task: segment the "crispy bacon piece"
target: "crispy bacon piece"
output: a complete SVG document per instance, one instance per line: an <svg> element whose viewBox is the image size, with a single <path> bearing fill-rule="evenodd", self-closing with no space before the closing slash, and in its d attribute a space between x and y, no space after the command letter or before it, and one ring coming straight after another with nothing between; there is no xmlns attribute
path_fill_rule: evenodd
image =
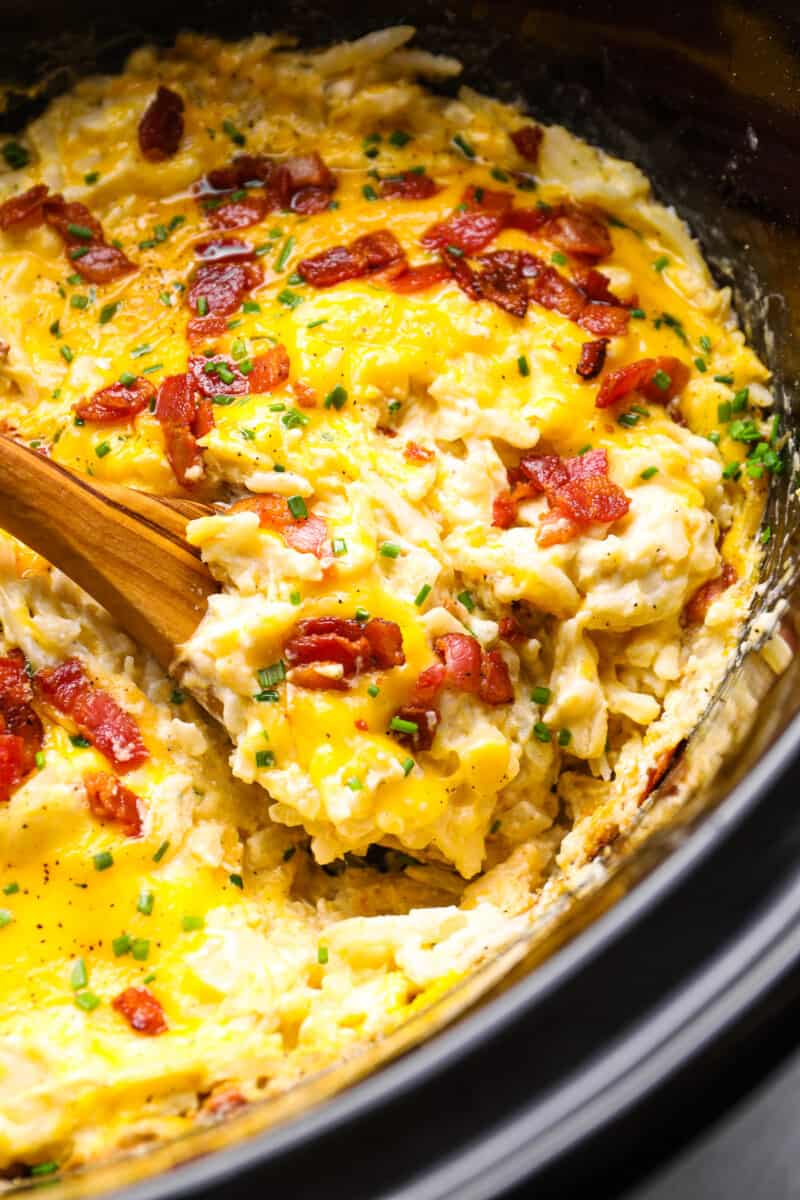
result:
<svg viewBox="0 0 800 1200"><path fill-rule="evenodd" d="M688 600L681 615L681 623L685 626L702 624L710 606L720 595L737 581L737 572L730 563L723 561L722 569L719 576L699 587Z"/></svg>
<svg viewBox="0 0 800 1200"><path fill-rule="evenodd" d="M42 723L32 706L33 692L30 678L26 670L25 658L20 650L14 649L6 656L0 658L0 802L7 801L13 791L34 768L37 753L43 745L44 733Z"/></svg>
<svg viewBox="0 0 800 1200"><path fill-rule="evenodd" d="M218 261L199 264L187 292L187 303L197 313L204 299L207 313L226 316L238 310L245 295L262 282L264 274L258 264L229 261Z"/></svg>
<svg viewBox="0 0 800 1200"><path fill-rule="evenodd" d="M544 235L561 249L570 254L586 258L598 259L609 256L613 249L613 244L607 227L597 216L573 206L563 206L558 214L550 217L544 229Z"/></svg>
<svg viewBox="0 0 800 1200"><path fill-rule="evenodd" d="M187 368L187 374L191 387L197 392L210 398L219 394L243 394L249 391L249 377L243 374L232 360L223 355L215 355L208 357L198 355L189 357Z"/></svg>
<svg viewBox="0 0 800 1200"><path fill-rule="evenodd" d="M472 255L481 251L501 232L506 222L506 215L504 210L491 211L483 209L456 213L444 221L436 223L430 227L422 237L422 245L430 251L445 251L449 247L453 247L465 254Z"/></svg>
<svg viewBox="0 0 800 1200"><path fill-rule="evenodd" d="M485 211L500 214L509 214L512 210L514 196L509 192L490 189L476 185L468 185L462 194L460 206L469 211Z"/></svg>
<svg viewBox="0 0 800 1200"><path fill-rule="evenodd" d="M138 126L138 141L143 156L151 162L161 162L174 156L178 150L184 130L184 103L180 94L160 84L155 96L147 106Z"/></svg>
<svg viewBox="0 0 800 1200"><path fill-rule="evenodd" d="M499 650L493 650L483 653L481 668L481 678L479 696L484 702L493 706L512 702L514 698L513 688L507 666Z"/></svg>
<svg viewBox="0 0 800 1200"><path fill-rule="evenodd" d="M670 356L661 356L656 358L645 358L613 370L603 380L595 402L598 408L607 408L635 391L640 393L652 403L666 404L681 393L689 380L690 372L688 367L677 358ZM665 386L658 386L663 383L662 376L666 378Z"/></svg>
<svg viewBox="0 0 800 1200"><path fill-rule="evenodd" d="M509 134L511 140L520 155L535 166L538 162L540 148L543 137L543 130L537 126L532 124L521 127Z"/></svg>
<svg viewBox="0 0 800 1200"><path fill-rule="evenodd" d="M601 338L594 341L583 343L578 363L576 367L576 373L585 380L590 380L596 377L604 367L609 338Z"/></svg>
<svg viewBox="0 0 800 1200"><path fill-rule="evenodd" d="M608 458L605 450L595 450L568 460L555 455L527 455L521 460L519 468L520 482L515 482L511 490L495 498L493 510L493 525L507 529L516 521L518 504L523 499L536 494L545 494L551 511L543 517L537 539L540 545L546 546L570 540L592 523L610 524L624 516L630 508L630 501L623 491L608 476Z"/></svg>
<svg viewBox="0 0 800 1200"><path fill-rule="evenodd" d="M511 702L513 698L513 689L506 664L499 651L484 652L479 643L470 635L454 633L437 638L434 643L434 650L442 661L445 669L442 685L449 685L461 691L476 695L485 702L494 705Z"/></svg>
<svg viewBox="0 0 800 1200"><path fill-rule="evenodd" d="M419 706L431 705L444 685L447 674L447 669L444 662L438 661L422 671L416 682L411 698L411 704Z"/></svg>
<svg viewBox="0 0 800 1200"><path fill-rule="evenodd" d="M202 1110L205 1116L218 1120L224 1120L236 1112L247 1106L247 1100L237 1088L230 1086L223 1085L213 1091L203 1105Z"/></svg>
<svg viewBox="0 0 800 1200"><path fill-rule="evenodd" d="M440 719L438 710L432 706L426 706L411 703L398 709L395 716L405 721L411 722L417 727L415 732L406 732L390 729L389 731L396 740L415 753L429 750L433 743L437 727Z"/></svg>
<svg viewBox="0 0 800 1200"><path fill-rule="evenodd" d="M423 173L408 171L395 176L387 177L381 180L380 188L382 197L412 200L427 199L438 193L440 189L433 179Z"/></svg>
<svg viewBox="0 0 800 1200"><path fill-rule="evenodd" d="M49 193L47 185L40 184L32 187L19 195L11 197L0 205L0 229L19 231L40 225L43 220L43 204Z"/></svg>
<svg viewBox="0 0 800 1200"><path fill-rule="evenodd" d="M481 296L518 318L524 318L527 312L529 300L529 290L519 262L510 264L502 252L484 255L480 260L482 266L477 278L476 283Z"/></svg>
<svg viewBox="0 0 800 1200"><path fill-rule="evenodd" d="M227 330L228 326L227 318L220 314L210 314L202 317L191 317L187 323L187 339L194 345L221 337Z"/></svg>
<svg viewBox="0 0 800 1200"><path fill-rule="evenodd" d="M92 812L98 819L120 825L126 837L140 837L142 830L142 816L139 797L115 777L105 772L95 771L84 774L84 784L88 803Z"/></svg>
<svg viewBox="0 0 800 1200"><path fill-rule="evenodd" d="M600 303L588 303L578 318L577 323L588 332L607 337L621 336L627 332L629 313L626 308Z"/></svg>
<svg viewBox="0 0 800 1200"><path fill-rule="evenodd" d="M476 301L482 298L476 274L471 265L463 258L458 256L447 249L442 256L442 262L447 268L460 289L465 294L472 300Z"/></svg>
<svg viewBox="0 0 800 1200"><path fill-rule="evenodd" d="M498 635L502 640L513 641L518 639L524 636L524 632L516 618L514 616L502 617L498 627Z"/></svg>
<svg viewBox="0 0 800 1200"><path fill-rule="evenodd" d="M319 212L326 207L337 185L335 177L317 152L305 155L291 157L274 165L272 173L268 181L270 189L277 197L277 207L286 208L305 213Z"/></svg>
<svg viewBox="0 0 800 1200"><path fill-rule="evenodd" d="M197 437L201 436L197 398L189 380L189 376L185 374L167 377L163 380L158 391L155 414L162 427L167 457L177 481L184 487L192 487L203 475L203 464L201 451L197 443Z"/></svg>
<svg viewBox="0 0 800 1200"><path fill-rule="evenodd" d="M118 382L96 392L92 397L82 400L73 406L76 416L89 423L106 424L129 420L145 409L156 396L156 390L152 383L142 377L138 377L132 384L128 385Z"/></svg>
<svg viewBox="0 0 800 1200"><path fill-rule="evenodd" d="M451 272L444 263L431 263L410 268L402 274L396 276L390 282L390 287L395 291L402 294L410 294L427 290L432 287L451 278Z"/></svg>
<svg viewBox="0 0 800 1200"><path fill-rule="evenodd" d="M209 223L215 228L228 230L246 228L261 222L272 209L265 195L254 193L250 193L245 196L229 200L208 210Z"/></svg>
<svg viewBox="0 0 800 1200"><path fill-rule="evenodd" d="M270 494L248 497L235 503L228 509L229 513L253 511L258 514L260 526L279 533L290 547L301 552L311 553L320 558L328 552L328 535L326 523L322 518L312 515L305 518L295 518L290 511L286 497Z"/></svg>
<svg viewBox="0 0 800 1200"><path fill-rule="evenodd" d="M112 1008L123 1016L135 1032L149 1036L155 1036L167 1032L168 1026L161 1004L147 987L133 986L126 989L112 1000Z"/></svg>
<svg viewBox="0 0 800 1200"><path fill-rule="evenodd" d="M198 194L206 195L210 192L221 192L239 190L249 185L256 186L266 184L272 175L274 168L273 160L263 155L237 155L232 162L225 166L213 169L197 187Z"/></svg>
<svg viewBox="0 0 800 1200"><path fill-rule="evenodd" d="M314 408L317 404L317 394L313 388L301 381L296 381L290 385L291 389L297 400L299 407L304 408Z"/></svg>
<svg viewBox="0 0 800 1200"><path fill-rule="evenodd" d="M255 248L249 243L235 238L213 238L196 243L194 249L197 256L206 262L210 262L223 260L230 262L244 262L253 260L255 256Z"/></svg>
<svg viewBox="0 0 800 1200"><path fill-rule="evenodd" d="M292 670L290 677L292 684L317 690L345 688L353 677L368 671L390 669L405 662L401 630L396 623L378 618L371 618L363 623L350 619L331 617L322 617L298 621L285 645L283 653L287 664ZM337 664L342 668L341 675L326 674L321 668Z"/></svg>
<svg viewBox="0 0 800 1200"><path fill-rule="evenodd" d="M408 441L404 449L404 457L410 462L418 464L424 464L435 460L435 451L421 446L417 443L413 441Z"/></svg>
<svg viewBox="0 0 800 1200"><path fill-rule="evenodd" d="M250 393L267 393L274 390L286 382L289 376L290 368L290 359L285 347L280 344L257 356L252 361L252 370L247 378Z"/></svg>
<svg viewBox="0 0 800 1200"><path fill-rule="evenodd" d="M609 304L618 307L628 307L610 289L610 281L604 273L593 267L583 266L578 266L573 269L573 276L577 284L591 301Z"/></svg>
<svg viewBox="0 0 800 1200"><path fill-rule="evenodd" d="M115 281L125 275L137 270L136 265L128 259L124 252L116 247L103 244L96 244L89 247L85 255L74 261L70 255L71 265L87 282L99 285Z"/></svg>
<svg viewBox="0 0 800 1200"><path fill-rule="evenodd" d="M41 700L73 721L79 732L107 757L119 772L124 773L141 765L149 756L136 723L121 707L111 695L94 685L78 658L72 656L56 667L39 670L34 679L35 692Z"/></svg>
<svg viewBox="0 0 800 1200"><path fill-rule="evenodd" d="M44 221L59 234L67 245L71 247L85 246L90 242L100 242L104 241L102 228L99 222L85 205L79 202L68 202L58 193L45 199L43 206ZM91 238L79 235L73 231L76 226L91 232Z"/></svg>
<svg viewBox="0 0 800 1200"><path fill-rule="evenodd" d="M551 218L555 210L547 207L535 208L512 209L506 214L505 227L516 229L529 234L539 233Z"/></svg>
<svg viewBox="0 0 800 1200"><path fill-rule="evenodd" d="M298 272L306 282L317 288L326 288L341 282L366 276L391 269L395 273L400 274L406 265L405 252L393 234L387 230L380 230L361 236L347 246L334 246L311 258L300 261L297 267Z"/></svg>
<svg viewBox="0 0 800 1200"><path fill-rule="evenodd" d="M552 266L544 265L532 279L529 286L531 297L543 307L560 313L569 319L577 322L586 307L586 299L580 289L560 274Z"/></svg>

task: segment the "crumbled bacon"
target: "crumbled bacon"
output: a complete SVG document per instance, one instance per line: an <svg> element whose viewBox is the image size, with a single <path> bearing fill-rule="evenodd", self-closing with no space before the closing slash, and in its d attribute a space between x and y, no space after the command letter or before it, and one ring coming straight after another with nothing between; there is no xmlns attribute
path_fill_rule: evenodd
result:
<svg viewBox="0 0 800 1200"><path fill-rule="evenodd" d="M106 424L129 420L145 409L156 397L156 390L151 382L142 377L137 377L132 384L115 383L97 391L92 397L80 401L73 407L77 417L91 423Z"/></svg>
<svg viewBox="0 0 800 1200"><path fill-rule="evenodd" d="M552 216L553 210L545 206L534 208L512 209L506 214L505 227L515 229L530 234L536 234L540 232Z"/></svg>
<svg viewBox="0 0 800 1200"><path fill-rule="evenodd" d="M14 649L6 656L0 658L0 802L7 801L13 791L24 779L35 766L36 755L43 745L44 733L42 724L32 705L33 691L24 656L20 650Z"/></svg>
<svg viewBox="0 0 800 1200"><path fill-rule="evenodd" d="M322 518L312 515L305 518L295 518L291 512L286 497L272 494L264 494L245 498L235 503L228 509L229 513L252 511L257 513L260 526L280 534L287 545L300 552L311 553L321 559L328 551L328 535L326 523Z"/></svg>
<svg viewBox="0 0 800 1200"><path fill-rule="evenodd" d="M535 165L537 164L544 131L538 126L531 124L512 131L509 136L519 154L528 161Z"/></svg>
<svg viewBox="0 0 800 1200"><path fill-rule="evenodd" d="M586 298L579 288L568 280L551 266L543 265L539 272L533 277L529 285L532 298L543 307L560 313L571 320L577 322L583 313L586 306Z"/></svg>
<svg viewBox="0 0 800 1200"><path fill-rule="evenodd" d="M363 623L350 619L334 617L321 617L298 621L284 647L284 659L291 670L289 678L293 684L317 690L346 688L350 679L364 672L390 669L405 662L401 630L396 623L378 618L371 618ZM324 669L333 666L341 667L339 674Z"/></svg>
<svg viewBox="0 0 800 1200"><path fill-rule="evenodd" d="M249 243L235 238L213 238L196 243L194 249L196 256L207 262L217 261L240 262L251 261L255 256L255 248Z"/></svg>
<svg viewBox="0 0 800 1200"><path fill-rule="evenodd" d="M576 373L582 378L586 380L594 379L604 367L609 338L601 338L594 341L583 343L578 363L576 367Z"/></svg>
<svg viewBox="0 0 800 1200"><path fill-rule="evenodd" d="M681 393L689 380L690 372L688 367L678 359L671 356L663 356L655 358L645 358L613 370L603 380L596 399L596 407L601 408L609 407L632 392L639 392L652 403L666 404Z"/></svg>
<svg viewBox="0 0 800 1200"><path fill-rule="evenodd" d="M144 157L153 162L161 162L174 156L178 150L184 129L184 103L182 97L174 91L160 84L155 96L147 106L138 126L138 139L140 148Z"/></svg>
<svg viewBox="0 0 800 1200"><path fill-rule="evenodd" d="M501 654L497 649L483 653L481 668L481 679L479 695L484 702L493 706L512 702L514 698L513 688L507 666Z"/></svg>
<svg viewBox="0 0 800 1200"><path fill-rule="evenodd" d="M628 329L629 313L627 309L602 303L589 303L585 307L578 318L578 324L587 331L602 336L612 337L624 335Z"/></svg>
<svg viewBox="0 0 800 1200"><path fill-rule="evenodd" d="M613 244L607 227L597 216L572 206L562 206L561 211L549 219L544 229L544 235L561 249L570 254L585 258L599 259L607 256L613 251Z"/></svg>
<svg viewBox="0 0 800 1200"><path fill-rule="evenodd" d="M44 222L56 231L64 242L73 269L91 283L104 284L137 269L119 248L106 244L102 226L86 206L78 202L66 202L61 194L50 194L46 185L37 185L21 195L10 199L0 206L0 228L26 229L31 228Z"/></svg>
<svg viewBox="0 0 800 1200"><path fill-rule="evenodd" d="M435 458L435 451L428 448L424 447L413 441L408 441L404 449L404 457L410 462L421 464L432 462Z"/></svg>
<svg viewBox="0 0 800 1200"><path fill-rule="evenodd" d="M317 394L313 388L301 381L295 381L290 385L291 389L297 400L299 407L304 408L314 408L317 404Z"/></svg>
<svg viewBox="0 0 800 1200"><path fill-rule="evenodd" d="M187 324L187 337L190 343L194 345L212 340L223 335L227 331L228 325L227 318L220 314L211 314L201 317L191 317Z"/></svg>
<svg viewBox="0 0 800 1200"><path fill-rule="evenodd" d="M214 228L228 230L246 228L257 224L265 218L271 210L266 197L260 194L250 194L226 201L208 210L209 222Z"/></svg>
<svg viewBox="0 0 800 1200"><path fill-rule="evenodd" d="M224 1085L212 1092L203 1105L203 1112L206 1116L221 1120L226 1119L234 1113L247 1106L247 1100L237 1088Z"/></svg>
<svg viewBox="0 0 800 1200"><path fill-rule="evenodd" d="M359 237L349 244L331 247L317 255L299 262L296 270L306 282L317 288L326 288L342 282L389 270L396 274L402 273L406 264L405 252L393 234L386 230L379 230Z"/></svg>
<svg viewBox="0 0 800 1200"><path fill-rule="evenodd" d="M413 733L390 729L389 731L396 740L415 753L429 750L432 746L439 721L439 712L435 707L421 705L411 703L398 709L395 715L399 719L413 723L417 727Z"/></svg>
<svg viewBox="0 0 800 1200"><path fill-rule="evenodd" d="M159 388L156 402L155 415L162 427L167 457L176 479L183 487L191 487L202 477L203 471L202 455L196 439L202 435L200 428L206 423L201 419L197 395L190 383L188 374L165 377Z"/></svg>
<svg viewBox="0 0 800 1200"><path fill-rule="evenodd" d="M101 771L95 771L84 774L84 783L88 804L93 814L101 820L119 824L127 837L140 837L142 830L142 816L139 797L112 775Z"/></svg>
<svg viewBox="0 0 800 1200"><path fill-rule="evenodd" d="M476 274L469 262L464 258L457 255L448 249L443 253L442 262L447 268L460 289L469 299L476 301L482 298Z"/></svg>
<svg viewBox="0 0 800 1200"><path fill-rule="evenodd" d="M451 278L451 272L444 263L431 263L410 268L402 274L396 276L390 282L390 287L395 291L402 294L410 294L427 290L432 287Z"/></svg>
<svg viewBox="0 0 800 1200"><path fill-rule="evenodd" d="M123 773L141 765L149 756L136 723L107 692L95 686L78 658L72 656L56 667L39 670L33 680L37 696L54 710L69 717L80 733L108 758L119 772Z"/></svg>
<svg viewBox="0 0 800 1200"><path fill-rule="evenodd" d="M513 690L507 666L499 651L484 651L476 640L469 635L453 633L437 638L434 643L434 650L443 663L445 670L441 685L449 685L461 691L476 695L485 702L494 706L513 701Z"/></svg>
<svg viewBox="0 0 800 1200"><path fill-rule="evenodd" d="M258 264L229 261L203 262L197 268L187 293L187 303L196 313L204 306L208 314L227 316L238 310L245 295L260 284L263 279L263 272Z"/></svg>
<svg viewBox="0 0 800 1200"><path fill-rule="evenodd" d="M502 214L508 214L512 211L514 197L510 192L490 189L476 185L469 185L463 192L460 203L460 207L469 211L484 211Z"/></svg>
<svg viewBox="0 0 800 1200"><path fill-rule="evenodd" d="M271 392L286 382L289 376L290 368L290 361L285 346L278 344L265 352L255 357L252 361L252 370L247 378L250 392L258 394Z"/></svg>
<svg viewBox="0 0 800 1200"><path fill-rule="evenodd" d="M517 318L524 318L528 309L529 295L527 283L521 272L508 264L499 254L487 254L481 258L482 268L477 277L477 286L482 297L498 306Z"/></svg>
<svg viewBox="0 0 800 1200"><path fill-rule="evenodd" d="M508 528L516 521L518 504L523 499L536 494L545 494L551 511L544 515L537 538L541 545L546 546L570 540L592 523L610 524L624 516L629 510L630 502L624 491L608 477L608 458L605 450L595 450L568 460L555 455L529 455L522 458L519 467L520 482L516 482L511 490L495 498L492 523L501 528Z"/></svg>
<svg viewBox="0 0 800 1200"><path fill-rule="evenodd" d="M395 176L387 177L381 180L380 188L382 197L412 200L427 199L438 193L439 187L433 179L423 173L408 171Z"/></svg>
<svg viewBox="0 0 800 1200"><path fill-rule="evenodd" d="M485 248L501 232L505 224L505 211L498 209L493 211L481 209L456 213L446 220L433 224L422 237L422 245L430 251L444 251L451 247L468 255L476 254Z"/></svg>
<svg viewBox="0 0 800 1200"><path fill-rule="evenodd" d="M22 230L40 225L43 220L43 204L49 193L47 185L40 184L32 187L19 195L11 197L0 205L0 230Z"/></svg>
<svg viewBox="0 0 800 1200"><path fill-rule="evenodd" d="M208 357L198 355L189 357L187 368L187 376L191 386L197 392L208 397L212 397L219 394L243 394L249 391L249 377L241 372L235 363L224 355L215 355Z"/></svg>
<svg viewBox="0 0 800 1200"><path fill-rule="evenodd" d="M277 209L288 209L303 214L319 213L326 208L337 185L336 179L317 152L280 161L263 155L253 156L247 155L237 156L231 164L211 171L196 188L199 201L206 207L211 224L219 228L242 228L258 222L268 213ZM251 190L246 197L235 194L246 187ZM264 190L254 192L253 188Z"/></svg>
<svg viewBox="0 0 800 1200"><path fill-rule="evenodd" d="M736 582L737 578L736 570L730 563L723 561L722 569L720 575L701 586L694 592L685 605L681 617L681 623L686 626L702 624L710 606L719 596Z"/></svg>
<svg viewBox="0 0 800 1200"><path fill-rule="evenodd" d="M149 1036L155 1036L167 1032L168 1026L162 1006L155 996L145 987L133 986L126 989L112 1000L112 1008L123 1016L134 1031Z"/></svg>
<svg viewBox="0 0 800 1200"><path fill-rule="evenodd" d="M411 704L425 706L433 703L441 689L444 685L447 673L445 662L438 661L422 671L416 682L411 698Z"/></svg>
<svg viewBox="0 0 800 1200"><path fill-rule="evenodd" d="M498 629L498 636L502 639L508 641L513 641L522 637L524 632L516 618L512 616L500 618Z"/></svg>
<svg viewBox="0 0 800 1200"><path fill-rule="evenodd" d="M578 285L591 301L609 304L619 307L629 307L616 296L610 289L610 280L605 274L593 267L583 266L578 266L573 269L573 277Z"/></svg>

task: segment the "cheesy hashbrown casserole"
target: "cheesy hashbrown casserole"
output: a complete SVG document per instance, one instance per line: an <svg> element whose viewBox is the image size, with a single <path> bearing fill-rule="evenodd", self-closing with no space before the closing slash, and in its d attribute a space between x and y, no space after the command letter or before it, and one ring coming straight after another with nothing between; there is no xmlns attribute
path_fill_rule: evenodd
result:
<svg viewBox="0 0 800 1200"><path fill-rule="evenodd" d="M760 526L769 474L783 469L782 437L761 365L677 214L655 201L639 169L464 87L454 100L418 84L458 75L455 61L407 48L413 29L395 28L313 54L264 35L234 45L186 34L171 51L137 50L120 76L83 79L3 149L0 183L0 389L4 429L66 467L143 490L217 505L187 531L222 586L182 654L178 687L76 586L13 538L0 534L0 1171L42 1175L188 1128L283 1089L396 1027L520 933L633 823L713 696L736 647L770 529ZM190 697L193 690L218 704L230 740Z"/></svg>

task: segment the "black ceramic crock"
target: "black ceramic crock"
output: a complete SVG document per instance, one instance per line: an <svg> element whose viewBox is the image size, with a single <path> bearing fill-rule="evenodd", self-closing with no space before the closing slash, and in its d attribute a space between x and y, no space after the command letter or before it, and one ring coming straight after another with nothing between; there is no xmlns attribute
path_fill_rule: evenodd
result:
<svg viewBox="0 0 800 1200"><path fill-rule="evenodd" d="M794 666L761 707L756 724L715 795L679 834L663 839L616 875L618 902L565 940L559 951L443 1032L329 1101L255 1137L233 1134L224 1148L152 1175L145 1164L136 1183L114 1166L55 1190L68 1196L113 1191L132 1199L265 1196L475 1200L519 1189L518 1195L606 1194L663 1154L764 1067L790 1027L785 1016L800 992L800 773L793 765L800 745L800 691ZM14 88L0 125L13 132L78 74L120 66L127 52L144 39L166 43L183 27L233 37L261 30L286 30L311 47L396 23L414 23L420 46L460 57L466 82L490 94L523 101L536 117L565 124L589 140L638 163L697 233L720 284L730 285L746 332L774 372L777 392L791 415L800 354L800 15L793 0L749 3L640 0L552 0L551 6L509 0L385 0L370 6L346 0L311 5L244 0L127 0L0 0L0 78ZM769 517L776 535L764 570L773 580L793 559L791 492L796 483L787 472L773 487ZM789 616L799 601L788 584Z"/></svg>

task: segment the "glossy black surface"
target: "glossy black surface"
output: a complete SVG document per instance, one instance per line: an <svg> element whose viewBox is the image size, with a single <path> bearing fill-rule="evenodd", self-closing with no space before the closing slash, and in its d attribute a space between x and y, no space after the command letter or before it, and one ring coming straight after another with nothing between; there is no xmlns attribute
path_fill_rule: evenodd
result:
<svg viewBox="0 0 800 1200"><path fill-rule="evenodd" d="M445 1034L294 1126L138 1186L138 1196L283 1194L361 1200L394 1197L470 1200L515 1191L543 1197L571 1195L585 1188L611 1196L749 1086L776 1054L788 1007L798 999L800 946L800 776L788 772L799 734L789 727L783 739L683 846L619 905L530 978ZM126 51L147 35L166 40L183 25L233 36L255 29L287 28L311 46L399 21L418 24L421 45L461 56L471 85L508 97L523 96L538 117L562 121L589 138L638 162L699 233L720 281L731 284L748 332L776 370L778 387L791 403L800 357L791 310L799 311L800 24L795 4L611 3L441 3L391 0L368 9L355 3L255 5L238 0L203 0L166 5L144 0L124 10L94 0L1 0L0 75L21 85L45 82L45 94L66 85L72 72L119 65ZM7 129L19 125L40 103L18 94L4 118ZM788 687L781 698L780 723L789 723L800 693ZM753 754L770 739L753 738Z"/></svg>

